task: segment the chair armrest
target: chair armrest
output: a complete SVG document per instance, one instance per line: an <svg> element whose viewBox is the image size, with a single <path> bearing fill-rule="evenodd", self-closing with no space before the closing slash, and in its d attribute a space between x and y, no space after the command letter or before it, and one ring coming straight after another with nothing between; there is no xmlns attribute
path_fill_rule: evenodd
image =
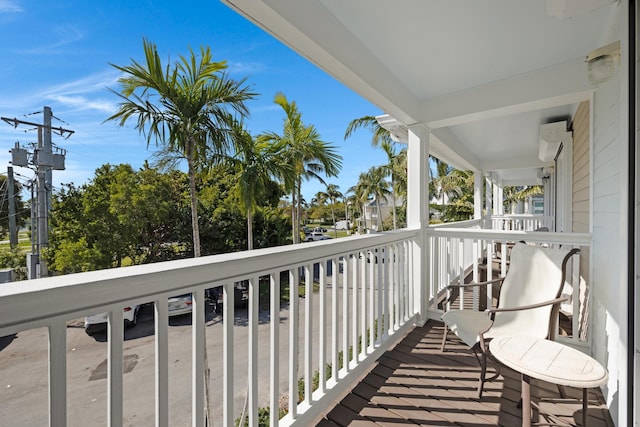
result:
<svg viewBox="0 0 640 427"><path fill-rule="evenodd" d="M533 309L543 307L549 305L555 305L568 300L568 297L562 297L542 302L534 304L524 306L503 308L494 308L485 310L485 313L492 314L498 312L507 312L525 310Z"/></svg>
<svg viewBox="0 0 640 427"><path fill-rule="evenodd" d="M473 282L466 284L459 284L449 285L448 284L447 289L453 289L457 288L461 289L468 288L484 286L496 283L502 282L504 279L504 277L500 277L500 278L482 282Z"/></svg>

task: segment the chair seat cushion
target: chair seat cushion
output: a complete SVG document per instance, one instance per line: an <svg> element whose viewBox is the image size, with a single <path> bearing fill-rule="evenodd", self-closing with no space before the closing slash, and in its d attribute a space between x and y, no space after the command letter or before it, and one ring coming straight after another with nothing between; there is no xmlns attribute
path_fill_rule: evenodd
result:
<svg viewBox="0 0 640 427"><path fill-rule="evenodd" d="M472 348L479 340L479 334L489 329L493 322L484 312L469 310L452 310L445 313L441 316L441 320L466 344Z"/></svg>

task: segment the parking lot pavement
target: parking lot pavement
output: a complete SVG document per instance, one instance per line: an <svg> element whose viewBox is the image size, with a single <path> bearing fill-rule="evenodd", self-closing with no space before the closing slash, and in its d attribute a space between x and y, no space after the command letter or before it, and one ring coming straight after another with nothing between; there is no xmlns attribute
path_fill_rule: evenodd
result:
<svg viewBox="0 0 640 427"><path fill-rule="evenodd" d="M0 338L0 425L6 420L22 427L48 425L48 337L46 328L39 328ZM105 330L89 336L84 330L83 319L76 319L67 323L67 372L68 426L107 425L107 356L108 346ZM141 307L136 327L125 328L124 353L124 426L154 425L155 421L155 349L153 304L146 304ZM191 343L192 339L191 314L169 318L169 426L191 425ZM222 318L209 307L206 317L206 345L210 371L210 389L211 412L214 420L222 419L223 381L222 358L223 347ZM235 378L234 411L236 416L240 414L247 393L248 333L247 309L237 307L234 322L234 362ZM280 313L280 390L286 393L288 382L288 358L289 329L288 306L283 306ZM258 369L259 393L259 406L268 405L270 351L259 351ZM270 319L268 311L260 311L258 330L258 348L269 348L269 327ZM300 320L304 315L304 297L299 300ZM316 321L314 332L317 341L318 326ZM314 298L315 314L319 298ZM304 328L300 328L301 340Z"/></svg>

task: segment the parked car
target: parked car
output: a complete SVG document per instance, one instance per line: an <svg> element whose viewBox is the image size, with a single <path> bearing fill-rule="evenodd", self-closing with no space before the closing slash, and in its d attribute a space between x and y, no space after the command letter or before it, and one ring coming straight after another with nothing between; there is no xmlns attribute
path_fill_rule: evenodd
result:
<svg viewBox="0 0 640 427"><path fill-rule="evenodd" d="M236 307L241 306L247 306L249 297L248 292L248 280L234 283L234 304ZM206 290L206 295L212 304L216 313L221 313L223 308L223 286L217 286L219 287L211 288Z"/></svg>
<svg viewBox="0 0 640 427"><path fill-rule="evenodd" d="M84 326L86 334L92 335L96 332L106 329L108 320L108 313L103 313L86 316L84 320ZM136 305L132 307L128 306L123 309L124 311L123 315L125 327L131 327L136 326L138 314L140 309L140 305Z"/></svg>
<svg viewBox="0 0 640 427"><path fill-rule="evenodd" d="M188 293L177 296L171 297L168 300L168 316L174 316L186 314L192 312L192 293Z"/></svg>
<svg viewBox="0 0 640 427"><path fill-rule="evenodd" d="M330 239L332 238L320 231L314 231L304 237L306 242L314 241L318 241Z"/></svg>

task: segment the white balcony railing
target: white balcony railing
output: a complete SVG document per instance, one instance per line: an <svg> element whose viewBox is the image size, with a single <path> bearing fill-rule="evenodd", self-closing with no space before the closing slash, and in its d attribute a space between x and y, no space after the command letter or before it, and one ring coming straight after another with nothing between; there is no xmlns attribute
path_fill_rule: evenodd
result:
<svg viewBox="0 0 640 427"><path fill-rule="evenodd" d="M526 241L527 243L581 248L581 257L573 257L563 293L570 300L561 306L562 321L558 323L566 328L558 339L574 346L584 347L589 345L589 282L589 248L591 244L590 234L522 231L495 231L475 228L472 222L467 222L468 228L436 227L429 227L427 234L429 249L429 270L428 274L429 292L428 318L439 319L443 311L442 303L447 298L447 285L458 282L490 280L506 273L508 266L508 255L511 245L519 241ZM480 296L478 289L460 295L456 303L461 307L470 305L477 310L491 305L494 300L490 286L485 295Z"/></svg>
<svg viewBox="0 0 640 427"><path fill-rule="evenodd" d="M279 421L272 417L271 425L306 425L403 333L414 324L415 315L412 247L419 232L403 230L396 232L130 267L77 274L6 284L0 287L0 337L42 327L46 328L49 346L48 365L49 425L64 426L77 410L67 397L69 356L67 322L95 313L108 312L107 383L106 420L111 427L123 425L123 392L125 388L123 357L123 307L151 303L154 314L155 388L152 407L134 409L153 412L156 426L169 426L170 399L177 392L169 380L174 365L169 355L168 297L191 292L193 299L191 353L191 408L171 408L172 413L178 411L195 426L204 426L208 401L209 413L220 414L213 424L231 426L242 409L233 401L237 383L247 382L247 411L251 425L257 425L259 394L258 355L269 351L268 384L270 414L279 414L281 396L288 394L287 414ZM207 330L205 289L223 285L224 297L222 360L207 360L205 347ZM233 283L246 280L249 284L248 341L242 344L235 336ZM268 346L259 346L259 289L261 281L268 282L269 306ZM288 327L281 317L281 287L285 283L289 289ZM222 382L205 386L209 368L221 366L223 373ZM298 379L304 378L303 401L298 403ZM206 389L220 391L221 399L206 398ZM298 306L300 282L305 286L304 303ZM315 370L319 374L318 389L311 390ZM282 345L280 337L287 332L290 339ZM280 386L282 376L288 376L287 387ZM285 359L288 372L280 369L280 361ZM330 377L325 372L325 364L332 364ZM16 413L11 423L22 424ZM317 277L314 284L314 267L317 263ZM248 365L238 369L241 359ZM48 423L43 419L36 421L39 425Z"/></svg>
<svg viewBox="0 0 640 427"><path fill-rule="evenodd" d="M275 248L86 273L7 284L0 287L0 337L44 327L50 348L47 356L49 407L44 419L29 418L39 424L61 425L76 424L74 415L85 410L68 400L68 368L72 351L67 342L69 321L91 314L108 311L106 419L111 427L125 424L124 392L137 393L130 380L125 385L123 307L150 302L154 315L153 345L154 365L152 376L155 387L150 407L136 407L134 411L149 411L157 426L170 426L170 414L178 412L197 426L205 425L205 413L213 414L213 424L231 426L242 410L235 393L246 383L247 411L251 425L257 425L258 406L267 406L274 415L284 406L287 413L281 420L271 419L272 425L308 425L381 354L418 319L419 295L426 293L428 303L426 317L438 319L442 311L442 299L450 282L491 277L496 269L506 273L509 245L520 240L538 244L563 245L583 248L581 259L574 261L566 292L572 300L562 308L570 324L564 341L579 346L588 345L589 298L588 275L590 236L585 234L480 230L478 220L427 228L426 232L427 252L426 278L420 283L414 282L414 246L422 241L422 232L408 230ZM170 356L167 298L183 293L193 294L190 385L191 403L175 408L175 367ZM205 352L207 331L215 327L206 318L205 289L223 285L225 302L221 331L221 349L215 354ZM233 283L246 280L249 284L249 303L245 335L239 333L234 305ZM491 290L485 295L462 295L456 303L465 304L465 297L476 309L492 302ZM290 304L284 312L280 292L287 287ZM204 373L217 368L223 376L212 379ZM267 287L268 305L261 304L261 288ZM218 397L205 398L205 390L213 390ZM305 379L298 403L299 378ZM258 397L268 388L268 403ZM318 388L311 389L316 371ZM15 424L21 424L19 414L14 414ZM304 291L304 299L299 296L299 284ZM268 322L268 333L259 325ZM488 259L493 268L482 267ZM267 377L267 386L259 380ZM267 354L268 362L259 361ZM267 375L257 374L267 368Z"/></svg>
<svg viewBox="0 0 640 427"><path fill-rule="evenodd" d="M546 231L554 231L554 218L551 216L547 216L531 214L513 214L511 215L495 215L491 216L491 227L493 230L512 231L534 231L542 229Z"/></svg>

